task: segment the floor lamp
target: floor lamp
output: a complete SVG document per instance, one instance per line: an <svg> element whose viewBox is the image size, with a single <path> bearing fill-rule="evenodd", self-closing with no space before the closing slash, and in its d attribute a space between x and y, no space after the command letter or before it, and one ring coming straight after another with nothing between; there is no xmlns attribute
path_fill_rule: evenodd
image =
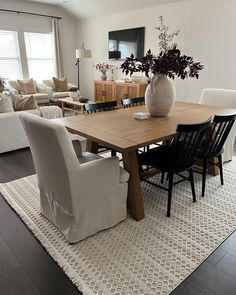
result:
<svg viewBox="0 0 236 295"><path fill-rule="evenodd" d="M78 69L78 88L80 91L80 86L79 71L79 66L80 58L91 58L91 50L89 49L85 49L84 44L83 42L81 49L76 49L76 65Z"/></svg>

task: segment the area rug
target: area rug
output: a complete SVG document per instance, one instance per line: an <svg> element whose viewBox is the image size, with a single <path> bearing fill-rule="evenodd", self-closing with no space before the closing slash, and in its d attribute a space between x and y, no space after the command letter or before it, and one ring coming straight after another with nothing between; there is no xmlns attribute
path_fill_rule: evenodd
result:
<svg viewBox="0 0 236 295"><path fill-rule="evenodd" d="M206 194L205 198L200 198L201 190L201 175L195 175L196 191L198 199L196 203L192 203L192 199L190 186L186 181L174 186L171 218L166 218L166 207L167 197L166 192L144 183L142 185L146 217L143 221L137 222L130 218L114 227L99 233L74 245L69 245L59 231L45 218L40 214L39 199L39 193L36 175L0 185L0 190L6 200L14 209L56 262L84 295L93 295L97 294L106 295L134 295L169 294L179 284L201 263L206 259L209 254L236 229L236 198L235 194L236 172L236 159L224 166L225 185L221 187L219 177L208 176L206 188ZM158 176L153 180L158 181Z"/></svg>

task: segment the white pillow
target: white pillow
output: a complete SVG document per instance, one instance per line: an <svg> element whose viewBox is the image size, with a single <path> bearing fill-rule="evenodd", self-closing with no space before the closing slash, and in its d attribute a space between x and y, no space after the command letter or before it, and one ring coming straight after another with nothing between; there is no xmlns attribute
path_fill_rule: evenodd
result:
<svg viewBox="0 0 236 295"><path fill-rule="evenodd" d="M14 112L14 110L12 102L11 97L7 95L1 95L0 93L0 113L3 113Z"/></svg>

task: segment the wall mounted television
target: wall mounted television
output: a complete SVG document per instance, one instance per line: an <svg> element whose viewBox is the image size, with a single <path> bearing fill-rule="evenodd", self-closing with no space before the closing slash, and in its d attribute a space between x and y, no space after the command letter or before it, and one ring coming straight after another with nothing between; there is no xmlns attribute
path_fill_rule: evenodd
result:
<svg viewBox="0 0 236 295"><path fill-rule="evenodd" d="M129 56L133 53L135 57L135 58L139 58L143 57L144 53L144 44L145 28L143 27L138 27L140 28L136 28L114 31L110 31L108 35L109 39L109 59L112 60L120 60L124 59Z"/></svg>

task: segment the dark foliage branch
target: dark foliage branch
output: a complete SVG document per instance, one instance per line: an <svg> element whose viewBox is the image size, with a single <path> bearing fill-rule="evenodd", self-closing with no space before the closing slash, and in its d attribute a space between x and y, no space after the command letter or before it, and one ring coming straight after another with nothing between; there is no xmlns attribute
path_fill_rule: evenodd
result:
<svg viewBox="0 0 236 295"><path fill-rule="evenodd" d="M150 49L148 50L147 54L143 57L139 59L135 58L133 54L129 57L127 57L121 66L122 71L127 75L129 74L131 75L136 72L140 72L144 73L149 78L151 74L155 75L156 74L162 74L167 76L172 79L178 77L184 80L184 79L189 77L198 79L199 75L199 71L203 69L204 66L199 62L194 62L192 57L181 54L180 50L175 46L163 53L163 51L155 58Z"/></svg>

